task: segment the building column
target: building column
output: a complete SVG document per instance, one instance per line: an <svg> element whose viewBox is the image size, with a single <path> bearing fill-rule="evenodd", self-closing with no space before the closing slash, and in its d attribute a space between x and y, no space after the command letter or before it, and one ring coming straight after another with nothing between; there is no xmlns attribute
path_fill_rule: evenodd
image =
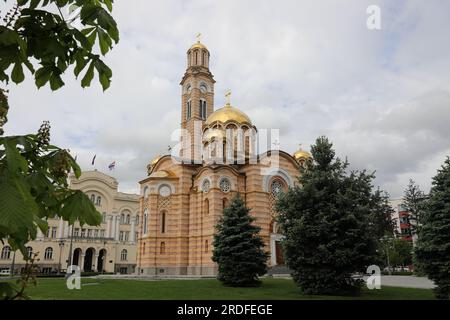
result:
<svg viewBox="0 0 450 320"><path fill-rule="evenodd" d="M92 269L95 273L97 266L98 258L99 254L97 253L95 254L93 254L92 259Z"/></svg>
<svg viewBox="0 0 450 320"><path fill-rule="evenodd" d="M81 272L85 271L84 270L84 263L85 253L81 253L81 255L79 257L79 264Z"/></svg>
<svg viewBox="0 0 450 320"><path fill-rule="evenodd" d="M136 241L135 236L135 219L136 217L134 216L132 217L131 218L131 233L129 241L133 243L133 245Z"/></svg>
<svg viewBox="0 0 450 320"><path fill-rule="evenodd" d="M112 237L111 232L111 223L112 217L111 215L107 215L107 222L106 233L106 237L108 238Z"/></svg>
<svg viewBox="0 0 450 320"><path fill-rule="evenodd" d="M270 258L271 266L275 266L276 264L276 247L275 240L276 242L274 235L271 235L270 238Z"/></svg>
<svg viewBox="0 0 450 320"><path fill-rule="evenodd" d="M69 225L67 221L64 221L64 238L69 238L71 234L70 232L69 234Z"/></svg>
<svg viewBox="0 0 450 320"><path fill-rule="evenodd" d="M57 235L58 239L60 239L64 236L63 235L64 222L62 218L59 218L58 234Z"/></svg>
<svg viewBox="0 0 450 320"><path fill-rule="evenodd" d="M116 228L115 231L115 240L118 241L119 239L119 230L120 220L120 216L118 215L116 215L115 220L116 220L115 227Z"/></svg>

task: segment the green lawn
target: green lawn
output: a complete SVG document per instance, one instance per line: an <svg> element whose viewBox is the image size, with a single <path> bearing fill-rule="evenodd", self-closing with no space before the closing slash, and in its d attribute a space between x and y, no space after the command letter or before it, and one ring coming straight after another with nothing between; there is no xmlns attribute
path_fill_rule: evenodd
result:
<svg viewBox="0 0 450 320"><path fill-rule="evenodd" d="M323 296L310 296L302 295L292 280L267 278L263 280L262 286L258 288L241 288L225 287L218 281L213 279L197 280L160 280L154 281L132 280L106 280L83 278L81 290L68 290L64 279L59 278L47 279L38 279L38 285L29 289L28 292L32 299L81 299L96 300L114 299L118 300L133 299L160 299L164 300L175 299L190 299L194 300L209 299L236 299L240 300L253 299L367 299L434 299L432 291L427 289L416 289L389 287L383 287L379 290L364 290L361 296L357 297Z"/></svg>

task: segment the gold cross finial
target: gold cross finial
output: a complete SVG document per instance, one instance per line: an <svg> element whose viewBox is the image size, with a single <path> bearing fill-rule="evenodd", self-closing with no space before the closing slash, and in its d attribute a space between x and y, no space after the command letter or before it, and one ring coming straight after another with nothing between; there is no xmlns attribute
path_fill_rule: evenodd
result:
<svg viewBox="0 0 450 320"><path fill-rule="evenodd" d="M230 105L231 90L227 90L226 95L225 93L226 101L226 105Z"/></svg>
<svg viewBox="0 0 450 320"><path fill-rule="evenodd" d="M201 34L201 33L197 33L196 36L198 44L199 42L200 44Z"/></svg>

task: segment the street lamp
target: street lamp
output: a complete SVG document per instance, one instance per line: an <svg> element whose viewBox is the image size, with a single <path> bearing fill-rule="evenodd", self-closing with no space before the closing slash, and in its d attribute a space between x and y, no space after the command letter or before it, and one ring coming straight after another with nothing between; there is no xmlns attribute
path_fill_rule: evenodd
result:
<svg viewBox="0 0 450 320"><path fill-rule="evenodd" d="M392 239L393 238L387 235L386 235L381 238L381 241L384 246L385 251L386 255L387 264L388 270L388 274L391 275L392 275L391 267L390 265L389 250Z"/></svg>
<svg viewBox="0 0 450 320"><path fill-rule="evenodd" d="M64 246L64 240L60 240L59 243L60 252L59 254L58 275L61 273L61 262L62 250Z"/></svg>

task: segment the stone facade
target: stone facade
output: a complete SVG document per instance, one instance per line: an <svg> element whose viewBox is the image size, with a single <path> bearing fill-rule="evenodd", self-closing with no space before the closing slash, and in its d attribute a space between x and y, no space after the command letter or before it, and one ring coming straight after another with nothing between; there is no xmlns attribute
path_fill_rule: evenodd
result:
<svg viewBox="0 0 450 320"><path fill-rule="evenodd" d="M152 160L148 167L148 177L141 181L140 219L143 223L139 227L137 268L140 275L181 275L212 276L216 274L218 268L211 259L213 239L216 225L229 201L238 193L244 198L247 207L251 208L251 214L256 217L256 224L262 228L260 233L270 254L269 266L284 264L279 241L282 239L275 222L275 214L273 207L277 196L284 190L296 183L300 167L310 154L301 150L292 155L279 150L270 151L259 155L251 153L256 150L254 140L238 139L239 132L256 133L257 129L243 112L229 104L214 112L214 80L209 68L209 51L199 41L188 50L188 65L181 82L181 128L186 130L188 138L182 136L180 152L175 156L171 155L159 156ZM241 162L235 160L239 153L243 156ZM206 57L208 62L203 63L199 56ZM203 100L207 102L204 110L201 109Z"/></svg>
<svg viewBox="0 0 450 320"><path fill-rule="evenodd" d="M37 239L26 244L31 253L39 253L37 264L41 272L48 273L66 269L68 264L71 239L72 239L73 264L79 265L82 271L89 271L123 273L134 273L136 265L136 251L137 233L139 225L139 195L118 192L118 184L116 179L98 171L85 171L77 181L74 176L70 176L70 188L84 191L91 199L102 216L102 222L100 226L81 226L76 222L72 229L63 219L48 219L49 228L47 234L38 231ZM7 243L1 247L0 269L11 269L13 265L16 273L24 267L25 263L20 252L9 252Z"/></svg>

